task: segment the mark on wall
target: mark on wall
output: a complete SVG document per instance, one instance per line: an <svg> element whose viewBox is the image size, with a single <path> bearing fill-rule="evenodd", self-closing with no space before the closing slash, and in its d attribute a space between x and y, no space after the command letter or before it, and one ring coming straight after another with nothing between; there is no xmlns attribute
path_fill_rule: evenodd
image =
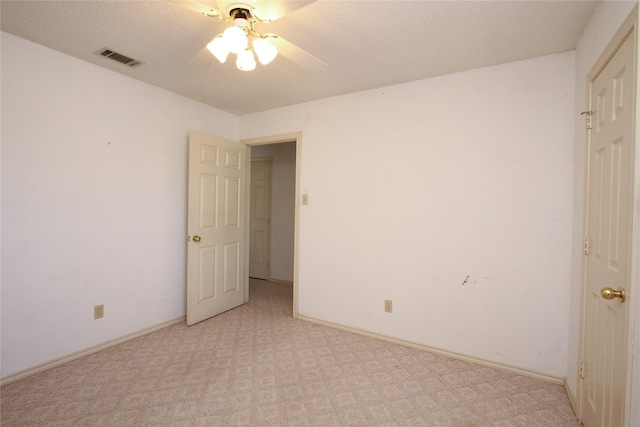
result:
<svg viewBox="0 0 640 427"><path fill-rule="evenodd" d="M469 274L464 279L462 283L462 286L467 285L472 285L477 283L477 281L472 281L471 282Z"/></svg>

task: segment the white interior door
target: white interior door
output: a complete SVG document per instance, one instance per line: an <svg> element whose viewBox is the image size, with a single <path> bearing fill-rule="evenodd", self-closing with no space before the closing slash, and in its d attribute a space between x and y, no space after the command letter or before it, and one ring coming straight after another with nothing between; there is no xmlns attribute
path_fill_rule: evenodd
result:
<svg viewBox="0 0 640 427"><path fill-rule="evenodd" d="M250 269L249 276L255 278L266 279L270 279L270 235L271 213L271 159L269 159L251 161L251 171L250 178L251 182L250 211Z"/></svg>
<svg viewBox="0 0 640 427"><path fill-rule="evenodd" d="M586 287L584 307L581 394L581 419L585 427L599 426L623 426L625 411L629 303L622 299L622 295L602 290L607 287L616 292L628 292L631 278L631 247L632 241L634 144L633 133L635 118L635 61L634 57L635 39L631 33L624 41L615 54L592 80L590 86L590 104L592 128L589 140L587 226Z"/></svg>
<svg viewBox="0 0 640 427"><path fill-rule="evenodd" d="M246 225L245 221L246 167L246 145L191 130L189 137L188 229L187 266L187 325L193 324L243 304L246 298L248 276L246 272L245 257L245 241Z"/></svg>

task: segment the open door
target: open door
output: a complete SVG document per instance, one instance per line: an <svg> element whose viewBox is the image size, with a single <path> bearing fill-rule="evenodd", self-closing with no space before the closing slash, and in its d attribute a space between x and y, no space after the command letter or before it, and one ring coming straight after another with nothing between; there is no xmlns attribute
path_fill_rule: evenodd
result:
<svg viewBox="0 0 640 427"><path fill-rule="evenodd" d="M271 276L270 271L270 263L271 257L270 253L271 203L271 159L251 160L250 197L251 201L250 212L250 251L249 276L255 278L269 280Z"/></svg>
<svg viewBox="0 0 640 427"><path fill-rule="evenodd" d="M246 301L247 284L248 278L245 261L246 230L245 213L246 181L247 177L246 162L247 148L244 144L211 136L191 130L189 137L188 225L187 270L187 324L191 325L241 305Z"/></svg>

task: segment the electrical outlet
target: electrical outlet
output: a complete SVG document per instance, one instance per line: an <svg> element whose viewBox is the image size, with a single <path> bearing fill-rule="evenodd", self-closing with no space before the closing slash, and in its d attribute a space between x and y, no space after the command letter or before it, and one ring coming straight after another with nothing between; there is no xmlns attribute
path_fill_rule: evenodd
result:
<svg viewBox="0 0 640 427"><path fill-rule="evenodd" d="M94 307L94 319L99 319L104 317L104 306L102 305L97 305L95 306Z"/></svg>
<svg viewBox="0 0 640 427"><path fill-rule="evenodd" d="M385 312L390 313L392 313L392 300L385 300L384 304L384 308Z"/></svg>
<svg viewBox="0 0 640 427"><path fill-rule="evenodd" d="M308 205L308 194L303 194L302 197L302 204L304 205Z"/></svg>

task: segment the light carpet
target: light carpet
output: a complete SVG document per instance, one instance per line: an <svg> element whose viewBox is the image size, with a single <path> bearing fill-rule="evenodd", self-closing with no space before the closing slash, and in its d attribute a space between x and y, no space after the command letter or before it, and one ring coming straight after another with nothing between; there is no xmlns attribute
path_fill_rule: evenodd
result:
<svg viewBox="0 0 640 427"><path fill-rule="evenodd" d="M251 280L249 303L191 327L178 324L3 386L1 390L1 424L5 426L339 426L580 426L562 386L531 378L317 325L292 318L292 289L290 285Z"/></svg>

